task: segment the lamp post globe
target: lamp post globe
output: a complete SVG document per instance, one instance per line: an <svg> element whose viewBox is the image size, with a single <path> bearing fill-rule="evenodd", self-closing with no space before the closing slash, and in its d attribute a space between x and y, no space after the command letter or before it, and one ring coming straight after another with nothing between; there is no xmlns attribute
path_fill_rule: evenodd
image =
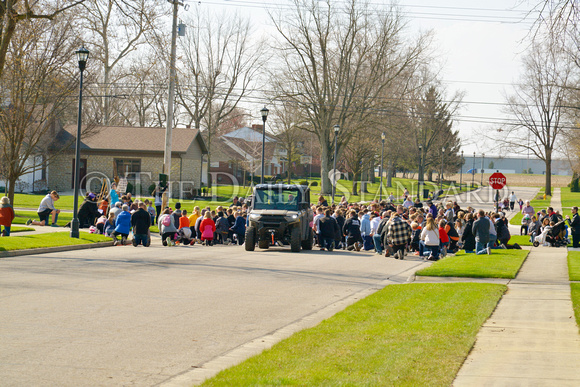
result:
<svg viewBox="0 0 580 387"><path fill-rule="evenodd" d="M331 182L332 186L332 194L331 203L334 204L335 196L335 191L336 185L338 180L336 171L337 149L337 139L339 134L340 128L338 124L333 127L335 135L334 138L334 149L333 170L333 181Z"/></svg>
<svg viewBox="0 0 580 387"><path fill-rule="evenodd" d="M79 230L78 207L78 200L80 184L80 151L81 137L82 115L82 106L83 84L83 75L89 55L89 52L86 48L82 47L75 52L77 59L80 72L79 91L79 98L78 115L77 130L75 150L75 160L74 183L73 214L73 219L71 223L71 229L70 236L73 238L79 238L80 234Z"/></svg>
<svg viewBox="0 0 580 387"><path fill-rule="evenodd" d="M262 147L262 156L261 175L261 184L264 184L265 166L265 134L266 122L269 111L266 107L265 105L264 108L262 108L260 112L262 117L263 125Z"/></svg>

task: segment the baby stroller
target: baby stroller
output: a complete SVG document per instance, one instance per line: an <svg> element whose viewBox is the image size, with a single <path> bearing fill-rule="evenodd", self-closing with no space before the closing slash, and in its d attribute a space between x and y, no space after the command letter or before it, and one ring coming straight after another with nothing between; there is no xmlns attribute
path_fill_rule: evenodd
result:
<svg viewBox="0 0 580 387"><path fill-rule="evenodd" d="M538 247L542 243L549 243L552 247L556 247L567 246L569 242L565 232L565 221L563 220L557 223L552 227L548 229L540 235L536 237L533 243L534 247Z"/></svg>

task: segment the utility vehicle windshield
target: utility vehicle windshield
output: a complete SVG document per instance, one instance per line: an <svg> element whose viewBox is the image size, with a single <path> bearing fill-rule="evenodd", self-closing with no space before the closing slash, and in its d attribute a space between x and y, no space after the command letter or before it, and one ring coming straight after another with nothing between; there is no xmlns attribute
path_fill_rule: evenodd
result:
<svg viewBox="0 0 580 387"><path fill-rule="evenodd" d="M254 209L261 210L284 210L297 211L299 208L298 204L302 201L302 195L299 189L256 189L254 200Z"/></svg>

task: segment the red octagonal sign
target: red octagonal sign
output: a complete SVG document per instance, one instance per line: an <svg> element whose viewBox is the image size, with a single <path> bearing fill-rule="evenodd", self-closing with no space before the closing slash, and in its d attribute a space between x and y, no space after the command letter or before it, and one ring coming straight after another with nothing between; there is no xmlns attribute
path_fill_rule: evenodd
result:
<svg viewBox="0 0 580 387"><path fill-rule="evenodd" d="M502 173L496 172L491 175L489 179L489 183L492 188L496 190L502 189L506 184L506 178Z"/></svg>

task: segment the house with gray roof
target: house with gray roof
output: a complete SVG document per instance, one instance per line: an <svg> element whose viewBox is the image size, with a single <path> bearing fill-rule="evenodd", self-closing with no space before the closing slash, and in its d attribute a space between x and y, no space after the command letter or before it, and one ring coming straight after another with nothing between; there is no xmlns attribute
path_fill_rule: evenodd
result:
<svg viewBox="0 0 580 387"><path fill-rule="evenodd" d="M81 188L93 191L99 190L104 177L112 181L116 178L126 178L133 188L133 194L148 195L150 186L158 181L158 176L163 170L165 139L165 128L155 127L100 126L92 128L90 135L81 136ZM183 198L192 196L202 185L203 156L208 153L205 143L198 130L187 128L174 128L172 136L171 175L174 194L184 192ZM70 191L74 184L74 174L76 125L64 126L57 134L49 147L49 151L65 150L52 159L46 169L47 187L61 191Z"/></svg>

